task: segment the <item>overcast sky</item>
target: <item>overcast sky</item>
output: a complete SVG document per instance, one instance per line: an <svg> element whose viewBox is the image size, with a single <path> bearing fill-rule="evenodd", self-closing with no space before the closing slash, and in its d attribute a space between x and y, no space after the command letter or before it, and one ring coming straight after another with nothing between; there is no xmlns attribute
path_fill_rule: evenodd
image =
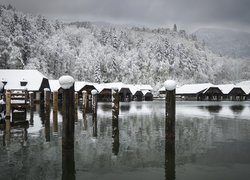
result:
<svg viewBox="0 0 250 180"><path fill-rule="evenodd" d="M179 28L184 29L191 32L201 27L216 27L237 29L250 32L250 0L0 0L3 4L12 4L18 10L33 13L41 14L51 18L57 18L64 21L87 21L85 20L94 21L100 21L123 24L138 24L147 26L166 27L171 27L175 22Z"/></svg>

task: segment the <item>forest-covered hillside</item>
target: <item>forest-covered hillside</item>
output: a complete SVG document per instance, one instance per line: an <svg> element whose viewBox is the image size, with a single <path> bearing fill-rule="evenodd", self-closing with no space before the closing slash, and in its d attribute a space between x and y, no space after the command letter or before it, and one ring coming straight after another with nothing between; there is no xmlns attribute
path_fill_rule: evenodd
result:
<svg viewBox="0 0 250 180"><path fill-rule="evenodd" d="M51 21L40 15L32 15L23 13L16 10L11 6L7 6L0 5L0 68L10 68L37 69L46 75L50 78L58 78L62 75L67 74L72 75L75 79L94 82L104 82L121 81L125 83L129 83L140 84L145 83L150 84L157 88L167 79L175 79L180 83L208 82L219 83L231 82L235 80L246 79L250 77L249 62L223 58L213 54L203 44L198 42L195 36L187 34L184 30L178 30L176 26L173 28L161 28L155 29L136 27L102 26L93 24L89 22L77 22L68 24L64 24L58 21Z"/></svg>

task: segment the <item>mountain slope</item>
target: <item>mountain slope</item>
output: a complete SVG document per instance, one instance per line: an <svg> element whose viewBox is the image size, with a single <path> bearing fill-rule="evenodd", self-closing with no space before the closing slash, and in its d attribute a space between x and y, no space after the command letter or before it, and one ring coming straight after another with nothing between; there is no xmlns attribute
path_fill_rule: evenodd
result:
<svg viewBox="0 0 250 180"><path fill-rule="evenodd" d="M203 28L198 30L194 33L197 37L200 42L204 41L208 48L214 52L215 53L220 55L225 56L236 58L250 58L250 33L244 32L240 32L224 29Z"/></svg>
<svg viewBox="0 0 250 180"><path fill-rule="evenodd" d="M61 75L68 74L72 76L77 80L82 80L96 82L104 82L121 81L125 83L139 84L146 83L158 87L167 79L176 79L179 83L218 82L225 82L234 80L236 77L234 71L236 66L228 65L228 59L215 55L195 39L193 35L186 34L185 31L176 31L165 28L154 29L134 27L97 26L89 22L82 22L67 24L51 21L41 16L30 15L0 6L0 21L2 25L0 29L0 68L16 68L37 69L46 75L51 78L59 78ZM237 78L241 78L242 71L238 71ZM243 71L249 72L247 68ZM248 67L245 63L243 67Z"/></svg>

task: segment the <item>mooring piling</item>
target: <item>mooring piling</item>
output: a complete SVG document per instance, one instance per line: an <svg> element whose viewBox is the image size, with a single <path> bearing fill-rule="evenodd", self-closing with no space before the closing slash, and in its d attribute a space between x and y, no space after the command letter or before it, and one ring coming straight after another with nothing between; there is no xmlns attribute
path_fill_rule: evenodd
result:
<svg viewBox="0 0 250 180"><path fill-rule="evenodd" d="M87 91L82 91L82 106L83 116L85 116L87 112L88 100L87 96L88 98L88 94Z"/></svg>
<svg viewBox="0 0 250 180"><path fill-rule="evenodd" d="M34 93L33 92L29 92L29 100L30 108L31 110L34 106Z"/></svg>
<svg viewBox="0 0 250 180"><path fill-rule="evenodd" d="M78 94L79 93L75 92L75 122L79 121L78 120Z"/></svg>
<svg viewBox="0 0 250 180"><path fill-rule="evenodd" d="M170 140L171 139L173 139L174 141L175 135L175 122L176 104L175 92L176 86L176 82L172 80L167 80L164 84L166 91L166 99L165 103L166 113L166 119L165 126L166 138Z"/></svg>
<svg viewBox="0 0 250 180"><path fill-rule="evenodd" d="M118 88L112 88L112 135L113 141L112 146L113 144L112 151L115 154L113 155L118 155L119 149L119 95Z"/></svg>
<svg viewBox="0 0 250 180"><path fill-rule="evenodd" d="M96 90L92 90L91 92L92 96L92 111L93 115L97 115L97 91Z"/></svg>
<svg viewBox="0 0 250 180"><path fill-rule="evenodd" d="M69 76L66 75L59 78L59 82L63 90L63 109L64 109L63 113L62 140L62 147L68 149L66 148L70 148L74 147L74 133L75 119L74 104L75 106L74 99L74 85L75 79L74 81L73 77Z"/></svg>
<svg viewBox="0 0 250 180"><path fill-rule="evenodd" d="M6 117L10 117L11 109L11 92L12 91L8 90L6 92Z"/></svg>
<svg viewBox="0 0 250 180"><path fill-rule="evenodd" d="M50 141L50 99L51 93L49 89L47 88L45 88L44 91L44 105L45 109L44 107L45 113L44 113L45 115L45 138L47 142Z"/></svg>
<svg viewBox="0 0 250 180"><path fill-rule="evenodd" d="M29 92L29 98L30 112L30 125L33 126L34 124L34 93L33 92Z"/></svg>
<svg viewBox="0 0 250 180"><path fill-rule="evenodd" d="M57 133L58 131L58 91L53 91L53 132Z"/></svg>
<svg viewBox="0 0 250 180"><path fill-rule="evenodd" d="M92 96L92 114L93 130L93 136L96 137L97 137L97 92L96 90L92 90L91 92Z"/></svg>
<svg viewBox="0 0 250 180"><path fill-rule="evenodd" d="M164 84L166 91L166 99L165 106L166 110L165 131L165 173L166 179L173 180L175 179L175 123L176 103L175 93L176 87L176 82L172 80L167 80Z"/></svg>
<svg viewBox="0 0 250 180"><path fill-rule="evenodd" d="M11 128L10 120L11 116L10 118L11 108L11 91L9 90L7 90L5 95L6 99L6 109L5 124L5 144L8 145L10 144Z"/></svg>

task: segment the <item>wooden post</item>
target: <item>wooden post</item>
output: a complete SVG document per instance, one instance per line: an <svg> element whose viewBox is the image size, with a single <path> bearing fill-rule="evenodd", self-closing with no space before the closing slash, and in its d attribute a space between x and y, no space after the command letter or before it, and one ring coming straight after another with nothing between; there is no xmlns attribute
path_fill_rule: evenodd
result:
<svg viewBox="0 0 250 180"><path fill-rule="evenodd" d="M176 103L175 92L176 86L176 82L172 80L169 80L164 83L164 84L166 91L166 113L165 132L165 179L174 180L175 178L175 123Z"/></svg>
<svg viewBox="0 0 250 180"><path fill-rule="evenodd" d="M113 155L118 155L119 149L119 118L119 93L117 88L113 88L112 91L112 136L113 140L112 145L113 145L112 152L115 154Z"/></svg>
<svg viewBox="0 0 250 180"><path fill-rule="evenodd" d="M11 106L11 92L12 91L8 90L6 92L6 109L5 124L5 144L8 145L10 144L11 132L10 118Z"/></svg>
<svg viewBox="0 0 250 180"><path fill-rule="evenodd" d="M92 90L91 92L92 96L92 116L93 120L92 118L93 124L93 136L96 137L97 137L97 92L96 90Z"/></svg>
<svg viewBox="0 0 250 180"><path fill-rule="evenodd" d="M166 107L165 105L166 111L166 121L165 126L166 138L170 140L174 140L175 138L175 115L176 103L175 94L176 82L172 80L169 80L164 83L166 90Z"/></svg>
<svg viewBox="0 0 250 180"><path fill-rule="evenodd" d="M33 126L34 124L34 93L33 92L29 92L29 96L30 110L30 125Z"/></svg>
<svg viewBox="0 0 250 180"><path fill-rule="evenodd" d="M87 121L86 116L87 112L88 100L88 95L87 91L83 90L85 91L82 91L82 106L83 118L83 122L84 130L88 129L87 128Z"/></svg>
<svg viewBox="0 0 250 180"><path fill-rule="evenodd" d="M88 95L87 91L82 91L82 104L83 116L85 116L87 112L88 100Z"/></svg>
<svg viewBox="0 0 250 180"><path fill-rule="evenodd" d="M11 107L11 92L12 91L8 90L6 92L6 117L10 117Z"/></svg>
<svg viewBox="0 0 250 180"><path fill-rule="evenodd" d="M70 76L63 76L59 78L59 82L63 90L63 107L64 105L63 118L62 137L62 148L65 149L70 149L74 147L74 131L75 121L74 104L75 106L74 99L74 79Z"/></svg>
<svg viewBox="0 0 250 180"><path fill-rule="evenodd" d="M53 131L56 133L58 133L58 91L54 91L53 94Z"/></svg>
<svg viewBox="0 0 250 180"><path fill-rule="evenodd" d="M34 93L33 92L29 92L29 96L30 108L31 110L34 106Z"/></svg>
<svg viewBox="0 0 250 180"><path fill-rule="evenodd" d="M79 93L75 92L75 122L79 121L78 120L78 94Z"/></svg>
<svg viewBox="0 0 250 180"><path fill-rule="evenodd" d="M45 111L45 136L46 142L49 142L50 140L50 95L51 93L49 89L47 88L45 88L44 91L44 105L45 109L44 107Z"/></svg>
<svg viewBox="0 0 250 180"><path fill-rule="evenodd" d="M93 115L97 115L97 91L96 90L92 90L91 92L92 96L92 111Z"/></svg>

